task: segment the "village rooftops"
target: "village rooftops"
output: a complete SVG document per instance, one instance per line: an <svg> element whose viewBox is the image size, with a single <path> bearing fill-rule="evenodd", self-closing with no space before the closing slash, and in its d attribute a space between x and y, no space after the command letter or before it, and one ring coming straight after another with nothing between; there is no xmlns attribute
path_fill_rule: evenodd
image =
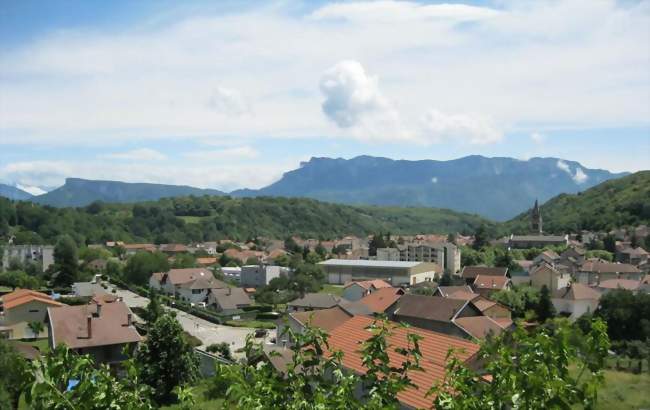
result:
<svg viewBox="0 0 650 410"><path fill-rule="evenodd" d="M28 303L35 301L41 302L53 306L63 306L63 304L52 299L49 295L31 290L25 289L18 289L8 294L7 294L2 297L2 305L5 310L10 309Z"/></svg>
<svg viewBox="0 0 650 410"><path fill-rule="evenodd" d="M459 292L470 293L474 293L470 286L466 285L460 286L438 286L437 291L441 296L446 297L452 297L451 295ZM475 296L479 295L475 294Z"/></svg>
<svg viewBox="0 0 650 410"><path fill-rule="evenodd" d="M480 346L475 343L439 333L413 327L403 328L391 323L391 332L386 341L392 347L386 351L391 366L400 367L405 357L396 352L394 348L406 348L410 346L407 335L415 334L421 337L419 344L422 355L420 362L423 371L415 371L409 372L409 378L416 387L409 387L397 395L398 400L403 404L411 408L431 408L434 396L426 396L429 389L436 383L442 381L444 377L448 351L454 349L458 360L465 363L471 362L476 356ZM340 350L343 354L342 363L344 367L359 374L365 374L367 370L363 365L361 349L363 343L373 335L367 328L374 322L372 318L361 316L354 316L333 330L328 340L329 348L327 354Z"/></svg>
<svg viewBox="0 0 650 410"><path fill-rule="evenodd" d="M307 326L308 322L312 326L330 332L352 317L354 316L339 306L336 306L332 308L313 311L298 312L290 313L289 315L303 326Z"/></svg>
<svg viewBox="0 0 650 410"><path fill-rule="evenodd" d="M382 288L375 291L359 300L359 302L365 305L374 313L382 313L400 299L405 292L400 288Z"/></svg>
<svg viewBox="0 0 650 410"><path fill-rule="evenodd" d="M375 279L376 280L358 281L353 281L346 284L345 287L346 288L353 285L357 285L367 290L372 288L376 289L393 287L392 285L383 280Z"/></svg>
<svg viewBox="0 0 650 410"><path fill-rule="evenodd" d="M477 339L483 339L491 334L495 336L499 335L504 329L501 325L494 320L486 316L476 316L472 317L463 317L454 319L454 323L471 336Z"/></svg>
<svg viewBox="0 0 650 410"><path fill-rule="evenodd" d="M475 266L467 266L462 269L461 276L466 279L475 279L478 275L491 276L506 276L509 268L503 267L497 267Z"/></svg>
<svg viewBox="0 0 650 410"><path fill-rule="evenodd" d="M164 279L174 285L179 285L195 281L199 279L203 279L216 285L215 287L225 287L223 283L214 278L212 272L205 268L187 268L183 269L172 269L167 272L162 272L154 273L153 276L162 283Z"/></svg>
<svg viewBox="0 0 650 410"><path fill-rule="evenodd" d="M288 303L288 306L295 308L317 308L324 309L333 307L340 303L343 299L337 296L331 294L323 293L307 293L302 297L292 301Z"/></svg>
<svg viewBox="0 0 650 410"><path fill-rule="evenodd" d="M641 281L625 279L611 279L607 280L602 280L597 286L601 289L611 289L609 290L618 289L624 289L632 291L638 290L642 283Z"/></svg>
<svg viewBox="0 0 650 410"><path fill-rule="evenodd" d="M579 269L581 272L604 273L640 273L640 270L636 267L632 265L623 263L618 263L599 261L594 261L590 260L583 263Z"/></svg>
<svg viewBox="0 0 650 410"><path fill-rule="evenodd" d="M213 296L217 301L220 307L225 310L232 310L237 309L241 306L251 305L252 301L244 289L240 288L233 288L227 287L225 288L212 289L211 292Z"/></svg>
<svg viewBox="0 0 650 410"><path fill-rule="evenodd" d="M556 290L553 294L553 298L559 299L572 300L599 300L601 296L599 292L587 286L580 283L573 283L569 286Z"/></svg>
<svg viewBox="0 0 650 410"><path fill-rule="evenodd" d="M493 289L497 290L504 289L509 283L510 279L504 276L495 276L477 275L474 281L474 287L478 289Z"/></svg>
<svg viewBox="0 0 650 410"><path fill-rule="evenodd" d="M394 312L395 316L400 316L445 322L451 322L458 313L470 302L465 300L445 298L436 296L412 295L408 294L401 297L398 302L397 307Z"/></svg>
<svg viewBox="0 0 650 410"><path fill-rule="evenodd" d="M93 303L85 305L48 308L48 314L51 332L52 344L56 346L62 343L73 349L140 342L141 338L131 322L132 313L125 303L120 301L110 303L98 304Z"/></svg>

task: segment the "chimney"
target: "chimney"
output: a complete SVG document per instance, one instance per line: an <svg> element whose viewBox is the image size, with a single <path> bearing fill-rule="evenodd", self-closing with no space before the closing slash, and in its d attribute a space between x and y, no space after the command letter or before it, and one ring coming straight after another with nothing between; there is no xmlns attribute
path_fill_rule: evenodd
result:
<svg viewBox="0 0 650 410"><path fill-rule="evenodd" d="M131 326L132 324L132 313L128 313L127 316L127 326Z"/></svg>
<svg viewBox="0 0 650 410"><path fill-rule="evenodd" d="M92 338L92 317L93 316L89 315L87 317L87 335L88 339Z"/></svg>
<svg viewBox="0 0 650 410"><path fill-rule="evenodd" d="M99 317L101 316L102 305L99 303L97 303L96 308L96 315L94 316Z"/></svg>

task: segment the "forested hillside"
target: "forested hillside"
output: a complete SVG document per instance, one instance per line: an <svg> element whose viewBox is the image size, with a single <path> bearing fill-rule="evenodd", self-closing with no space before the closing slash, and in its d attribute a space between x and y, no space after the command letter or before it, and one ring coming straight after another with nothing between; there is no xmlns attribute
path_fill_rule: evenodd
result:
<svg viewBox="0 0 650 410"><path fill-rule="evenodd" d="M617 179L604 182L583 192L576 194L563 194L553 198L541 206L544 223L544 232L551 233L577 232L581 230L600 231L607 231L617 227L632 226L643 224L650 224L650 171L641 171L634 174ZM522 233L528 231L530 220L527 211L503 225L504 231Z"/></svg>
<svg viewBox="0 0 650 410"><path fill-rule="evenodd" d="M234 198L222 196L205 196L162 199L158 201L135 204L105 204L97 202L83 208L57 208L26 202L14 202L0 198L0 236L6 238L10 235L15 235L15 243L52 243L60 234L69 234L79 243L98 243L109 240L164 243L212 240L227 238L242 239L257 236L284 238L290 235L319 238L331 238L349 235L364 235L379 231L409 234L427 232L473 232L480 224L489 222L478 216L446 210L426 208L395 208L364 206L350 206L325 203L310 199L261 197L255 198Z"/></svg>

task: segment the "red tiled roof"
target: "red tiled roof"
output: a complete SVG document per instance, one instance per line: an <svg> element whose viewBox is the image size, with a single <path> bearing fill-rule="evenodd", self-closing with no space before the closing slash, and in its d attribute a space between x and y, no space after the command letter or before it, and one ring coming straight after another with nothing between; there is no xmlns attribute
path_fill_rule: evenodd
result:
<svg viewBox="0 0 650 410"><path fill-rule="evenodd" d="M359 300L360 303L362 303L375 313L382 313L400 298L404 293L403 289L390 287L392 288L382 288L375 291Z"/></svg>
<svg viewBox="0 0 650 410"><path fill-rule="evenodd" d="M478 275L475 279L473 284L475 288L482 289L504 289L508 283L510 279L505 276L496 276Z"/></svg>
<svg viewBox="0 0 650 410"><path fill-rule="evenodd" d="M476 343L427 330L412 327L406 328L396 327L392 329L392 335L386 339L391 348L387 351L391 366L400 367L404 357L393 350L398 347L407 348L407 335L411 333L419 335L423 338L419 343L422 356L420 364L424 371L412 371L408 375L417 388L409 388L399 393L398 398L403 404L415 408L427 408L431 407L434 397L426 395L429 389L437 382L441 381L445 374L446 357L449 349L458 349L457 356L460 360L467 362L472 359L480 348ZM355 316L332 331L329 340L330 351L342 351L344 355L342 360L345 367L359 373L365 373L366 370L362 363L361 344L371 336L371 332L365 328L373 324L373 319L362 316Z"/></svg>

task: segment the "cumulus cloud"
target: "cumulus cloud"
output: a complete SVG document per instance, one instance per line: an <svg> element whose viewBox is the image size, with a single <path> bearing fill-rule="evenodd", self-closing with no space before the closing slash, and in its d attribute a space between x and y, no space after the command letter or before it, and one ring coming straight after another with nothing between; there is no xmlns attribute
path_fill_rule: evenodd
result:
<svg viewBox="0 0 650 410"><path fill-rule="evenodd" d="M379 90L377 78L367 75L365 69L359 62L350 60L340 62L325 72L320 81L320 89L325 99L322 105L322 109L326 116L340 127L347 128L359 125L362 121L364 116L379 112L385 112L390 109L388 101L382 95Z"/></svg>
<svg viewBox="0 0 650 410"><path fill-rule="evenodd" d="M156 150L148 148L142 148L140 149L136 149L124 152L108 154L104 155L105 158L112 159L120 160L137 161L164 161L168 157Z"/></svg>
<svg viewBox="0 0 650 410"><path fill-rule="evenodd" d="M581 184L587 181L589 177L580 166L576 167L575 173L573 173L568 163L562 160L557 160L557 168L568 174L577 184Z"/></svg>

